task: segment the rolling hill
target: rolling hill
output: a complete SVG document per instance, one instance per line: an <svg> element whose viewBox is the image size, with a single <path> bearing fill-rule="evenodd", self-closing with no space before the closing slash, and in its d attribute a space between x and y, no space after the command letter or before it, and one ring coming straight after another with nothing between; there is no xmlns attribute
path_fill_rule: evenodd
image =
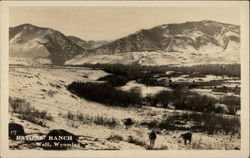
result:
<svg viewBox="0 0 250 158"><path fill-rule="evenodd" d="M37 58L41 57L50 59L52 63L57 64L63 64L66 60L70 59L79 54L84 54L86 50L78 45L74 42L67 38L65 35L58 31L49 28L45 28L36 26L29 24L24 24L16 27L11 27L9 30L9 34L10 56L13 57L26 57Z"/></svg>
<svg viewBox="0 0 250 158"><path fill-rule="evenodd" d="M236 25L226 24L218 22L212 21L202 21L198 22L189 22L178 24L168 24L157 26L153 28L146 30L141 30L135 33L119 39L112 42L99 47L95 49L91 50L91 52L103 54L112 54L130 52L153 51L159 51L176 52L174 51L180 52L193 51L191 52L202 51L203 49L212 48L221 49L221 51L226 51L227 47L232 41L238 43L240 42L240 27Z"/></svg>
<svg viewBox="0 0 250 158"><path fill-rule="evenodd" d="M154 27L147 30L142 30L98 47L87 51L88 56L82 55L77 56L71 60L67 61L66 64L102 63L122 63L127 64L135 62L144 65L159 65L178 64L217 63L240 63L240 26L205 20L204 21L194 22L189 22L177 24L166 24Z"/></svg>
<svg viewBox="0 0 250 158"><path fill-rule="evenodd" d="M10 42L10 56L15 57L43 57L51 60L53 64L68 64L101 63L121 63L128 64L134 62L144 65L159 65L193 63L212 62L226 62L239 63L240 57L240 26L213 21L203 20L204 21L192 22L188 22L176 24L166 24L154 27L150 29L143 29L134 33L116 40L108 42L106 41L86 41L74 36L66 36L58 31L52 29L39 27L29 24L24 24L16 27L10 28L10 34L9 38Z"/></svg>

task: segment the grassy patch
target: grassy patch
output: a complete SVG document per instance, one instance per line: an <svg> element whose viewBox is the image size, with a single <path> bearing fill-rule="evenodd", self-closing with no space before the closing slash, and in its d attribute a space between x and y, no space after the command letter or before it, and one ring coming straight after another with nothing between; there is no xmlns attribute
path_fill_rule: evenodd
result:
<svg viewBox="0 0 250 158"><path fill-rule="evenodd" d="M55 93L56 95L57 91L50 90L42 89L41 89L41 91L46 93L48 96L53 97Z"/></svg>
<svg viewBox="0 0 250 158"><path fill-rule="evenodd" d="M130 143L140 146L144 147L146 144L146 143L141 140L138 139L133 137L134 136L128 136L127 142Z"/></svg>
<svg viewBox="0 0 250 158"><path fill-rule="evenodd" d="M154 147L153 149L149 146L146 146L146 150L164 150L168 150L168 146L164 145L159 146L161 147Z"/></svg>
<svg viewBox="0 0 250 158"><path fill-rule="evenodd" d="M202 141L200 140L198 141L192 141L191 146L186 146L189 148L187 149L204 150L212 150L216 149L219 150L217 149L224 150L240 150L240 146L232 146L232 144L229 144L229 143L225 141L224 143L219 143L221 144L215 143L215 144L207 142L207 143L200 142Z"/></svg>
<svg viewBox="0 0 250 158"><path fill-rule="evenodd" d="M111 135L106 139L113 142L116 142L123 141L123 137L119 135L115 134L116 135Z"/></svg>
<svg viewBox="0 0 250 158"><path fill-rule="evenodd" d="M213 89L212 91L216 92L229 93L231 92L232 93L238 94L239 96L240 92L240 88L232 87L227 87L223 86L225 87L218 87Z"/></svg>
<svg viewBox="0 0 250 158"><path fill-rule="evenodd" d="M156 123L153 119L154 124L158 126L158 128L162 129L171 130L189 130L195 132L206 132L209 134L222 133L227 135L228 134L232 134L232 135L236 134L240 135L240 119L239 117L227 116L217 114L197 113L176 113L166 118L164 118ZM143 121L141 124L145 124Z"/></svg>
<svg viewBox="0 0 250 158"><path fill-rule="evenodd" d="M110 118L102 116L95 116L93 122L97 125L102 125L112 127L114 127L118 125L118 121L114 118L112 117Z"/></svg>
<svg viewBox="0 0 250 158"><path fill-rule="evenodd" d="M81 124L93 124L105 126L113 128L117 126L119 123L120 122L116 119L112 117L107 117L98 115L94 116L86 114L85 114L78 112L75 114L74 114L70 112L69 111L66 115L60 114L58 114L70 121L74 121L74 122L76 121L80 123ZM78 124L77 128L79 126Z"/></svg>
<svg viewBox="0 0 250 158"><path fill-rule="evenodd" d="M144 121L140 123L140 125L145 126L146 126L151 129L154 128L160 127L159 126L159 121L157 120L153 120L149 121Z"/></svg>
<svg viewBox="0 0 250 158"><path fill-rule="evenodd" d="M67 123L67 125L74 128L78 128L80 125L78 122L72 121L69 120Z"/></svg>
<svg viewBox="0 0 250 158"><path fill-rule="evenodd" d="M52 87L59 89L63 87L58 84L49 83L51 87Z"/></svg>
<svg viewBox="0 0 250 158"><path fill-rule="evenodd" d="M24 99L19 98L15 98L9 97L9 101L10 109L11 112L19 114L18 118L29 121L33 123L38 124L42 126L44 126L46 125L46 121L44 120L52 120L52 116L45 110L42 111L38 110L30 105L31 104Z"/></svg>

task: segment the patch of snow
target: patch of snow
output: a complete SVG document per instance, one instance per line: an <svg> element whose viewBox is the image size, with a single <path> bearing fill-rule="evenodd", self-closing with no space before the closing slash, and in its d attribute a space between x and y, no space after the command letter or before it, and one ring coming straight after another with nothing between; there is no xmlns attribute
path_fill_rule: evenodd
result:
<svg viewBox="0 0 250 158"><path fill-rule="evenodd" d="M144 97L156 94L160 92L161 91L166 90L171 91L171 89L166 87L154 86L147 86L143 84L138 83L135 81L131 81L129 82L125 85L119 88L122 90L127 91L128 91L132 89L133 88L139 88L141 92L141 95Z"/></svg>

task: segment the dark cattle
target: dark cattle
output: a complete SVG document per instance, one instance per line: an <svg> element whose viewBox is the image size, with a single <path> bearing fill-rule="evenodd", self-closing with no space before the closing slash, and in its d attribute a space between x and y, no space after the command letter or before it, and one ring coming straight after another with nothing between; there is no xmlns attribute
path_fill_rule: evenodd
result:
<svg viewBox="0 0 250 158"><path fill-rule="evenodd" d="M192 140L192 133L188 133L190 132L183 134L182 133L180 137L182 137L184 141L185 146L186 145L188 140L190 144Z"/></svg>
<svg viewBox="0 0 250 158"><path fill-rule="evenodd" d="M25 133L22 125L15 123L9 123L9 138L13 140L16 140L16 137L19 136L25 136Z"/></svg>
<svg viewBox="0 0 250 158"><path fill-rule="evenodd" d="M126 128L127 129L131 127L134 123L131 118L126 118L128 119L124 119L124 124Z"/></svg>
<svg viewBox="0 0 250 158"><path fill-rule="evenodd" d="M157 137L156 132L153 131L149 133L150 145L150 149L153 149L154 147L155 141Z"/></svg>
<svg viewBox="0 0 250 158"><path fill-rule="evenodd" d="M74 145L80 145L82 144L78 143L78 136L76 136L73 134L63 129L57 129L50 131L46 136L42 144L42 147L46 150L66 150L68 146L69 147L72 147Z"/></svg>

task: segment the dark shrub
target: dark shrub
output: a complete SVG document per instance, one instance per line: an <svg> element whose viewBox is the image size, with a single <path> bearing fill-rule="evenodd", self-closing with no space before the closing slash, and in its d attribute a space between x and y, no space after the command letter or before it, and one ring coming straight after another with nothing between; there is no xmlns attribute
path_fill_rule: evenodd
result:
<svg viewBox="0 0 250 158"><path fill-rule="evenodd" d="M46 150L65 150L70 146L72 146L72 144L77 145L78 145L78 136L76 136L73 134L63 129L53 129L55 130L51 130L46 136L42 143L43 144L47 143L51 146L47 147L46 145L45 147L41 146Z"/></svg>
<svg viewBox="0 0 250 158"><path fill-rule="evenodd" d="M235 115L238 110L240 110L240 97L232 96L226 96L224 97L223 97L219 99L219 103L227 105L227 106L229 110L229 114Z"/></svg>
<svg viewBox="0 0 250 158"><path fill-rule="evenodd" d="M159 128L163 129L172 130L189 130L197 132L207 132L208 134L212 134L220 132L222 132L225 134L240 134L240 121L239 117L227 116L225 116L217 114L211 114L203 113L199 114L195 113L179 113L171 116L159 122ZM188 125L187 125L187 122L193 123ZM182 121L182 124L177 123Z"/></svg>
<svg viewBox="0 0 250 158"><path fill-rule="evenodd" d="M190 94L186 99L186 103L185 101L186 108L192 110L196 111L209 112L214 112L215 110L216 99L215 99L211 97L209 97L205 95L200 95L197 93L194 93Z"/></svg>
<svg viewBox="0 0 250 158"><path fill-rule="evenodd" d="M130 65L116 64L86 64L82 66L96 68L101 69L109 73L111 73L117 76L125 76L129 79L133 80L133 79L145 77L145 73L142 71L143 69L139 64L135 63Z"/></svg>
<svg viewBox="0 0 250 158"><path fill-rule="evenodd" d="M15 123L9 123L9 138L13 140L16 140L16 137L19 136L25 136L25 133L22 125Z"/></svg>
<svg viewBox="0 0 250 158"><path fill-rule="evenodd" d="M141 124L139 125L146 126L151 129L153 128L157 128L159 125L158 126L159 122L157 120L153 120L151 121L144 121L140 123Z"/></svg>
<svg viewBox="0 0 250 158"><path fill-rule="evenodd" d="M126 76L122 76L108 75L109 76L102 77L97 80L100 81L108 81L111 85L116 86L122 86L126 84L129 80Z"/></svg>
<svg viewBox="0 0 250 158"><path fill-rule="evenodd" d="M144 101L150 102L151 107L152 106L157 106L155 105L160 104L164 107L167 108L169 104L173 105L176 109L189 110L203 112L212 113L210 112L221 113L226 113L231 115L235 115L235 114L239 109L240 111L240 97L232 96L227 96L217 99L214 98L206 95L201 95L195 92L186 91L185 89L178 88L171 91L162 91L152 96L145 98ZM230 112L226 111L221 107L216 106L217 103L224 104L226 105L229 111Z"/></svg>
<svg viewBox="0 0 250 158"><path fill-rule="evenodd" d="M88 100L94 101L97 102L102 103L108 106L123 106L121 107L135 106L139 105L142 103L142 99L139 94L131 92L123 92L125 91L115 89L111 84L107 83L94 83L86 82L88 83L78 82L73 82L72 84L68 85L67 89L73 93Z"/></svg>
<svg viewBox="0 0 250 158"><path fill-rule="evenodd" d="M240 64L206 64L208 65L203 65L185 66L180 67L168 66L153 66L143 67L142 69L149 71L152 73L164 73L167 71L173 71L185 74L189 74L192 76L198 76L200 77L206 75L210 75L223 76L223 75L231 77L239 77L240 79Z"/></svg>
<svg viewBox="0 0 250 158"><path fill-rule="evenodd" d="M200 77L204 77L206 75L210 75L223 76L223 75L231 77L239 77L240 79L240 64L208 64L204 65L184 66L180 67L168 66L143 66L136 63L130 65L116 64L89 64L81 65L87 67L98 68L110 73L120 76L127 76L129 79L144 78L152 77L152 74L165 74L167 70L168 71L173 71L175 72L169 76L179 76L183 74L190 74L190 76Z"/></svg>
<svg viewBox="0 0 250 158"><path fill-rule="evenodd" d="M183 109L196 111L207 112L215 112L215 105L217 100L211 97L203 95L198 94L198 93L186 91L183 89L181 89L177 88L179 89L175 89L172 91L162 91L153 96L153 99L152 99L155 105L158 104L158 103L163 105L163 107L167 107L169 105L167 104L173 103L176 109Z"/></svg>
<svg viewBox="0 0 250 158"><path fill-rule="evenodd" d="M111 135L106 139L113 142L116 142L123 141L123 137L119 135L115 134L116 135Z"/></svg>
<svg viewBox="0 0 250 158"><path fill-rule="evenodd" d="M146 143L140 140L133 137L134 136L129 136L127 140L128 143L130 143L140 146L145 146L146 144Z"/></svg>
<svg viewBox="0 0 250 158"><path fill-rule="evenodd" d="M232 93L238 94L239 96L240 92L240 88L238 87L239 88L233 87L228 87L222 86L224 87L218 87L213 89L212 91L216 92L229 93L231 92Z"/></svg>
<svg viewBox="0 0 250 158"><path fill-rule="evenodd" d="M162 107L167 107L168 104L174 99L173 92L169 91L162 91L158 93L154 96L153 97L153 103L154 105L161 104L164 106Z"/></svg>
<svg viewBox="0 0 250 158"><path fill-rule="evenodd" d="M18 118L25 120L30 121L30 122L38 124L42 126L45 126L46 122L45 120L52 120L52 116L45 110L41 111L31 106L29 102L28 103L25 99L15 98L11 98L10 96L9 100L10 110L11 111L14 113L15 113L19 114Z"/></svg>

